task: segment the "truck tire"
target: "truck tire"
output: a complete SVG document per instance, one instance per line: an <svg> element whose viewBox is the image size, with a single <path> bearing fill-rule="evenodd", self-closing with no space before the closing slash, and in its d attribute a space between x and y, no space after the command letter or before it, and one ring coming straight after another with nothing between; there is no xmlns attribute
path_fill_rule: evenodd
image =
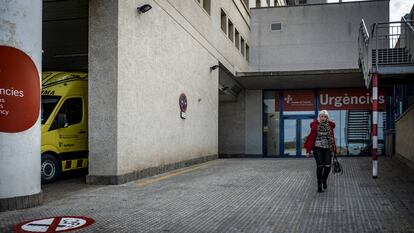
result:
<svg viewBox="0 0 414 233"><path fill-rule="evenodd" d="M42 184L50 183L56 180L60 176L61 170L59 164L57 160L53 155L47 154L43 154L41 160L41 178Z"/></svg>

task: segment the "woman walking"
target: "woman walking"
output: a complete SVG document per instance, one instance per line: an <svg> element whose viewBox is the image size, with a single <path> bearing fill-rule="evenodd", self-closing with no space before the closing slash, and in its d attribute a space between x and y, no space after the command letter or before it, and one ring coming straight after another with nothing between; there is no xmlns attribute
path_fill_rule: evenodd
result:
<svg viewBox="0 0 414 233"><path fill-rule="evenodd" d="M313 151L317 166L316 172L317 176L318 192L322 192L322 189L327 189L327 181L331 168L331 163L332 155L336 156L336 147L335 143L334 134L335 123L329 120L329 113L325 110L321 110L318 116L318 119L313 121L310 126L311 126L311 130L305 142L304 146L306 149L307 156L309 159L311 151Z"/></svg>

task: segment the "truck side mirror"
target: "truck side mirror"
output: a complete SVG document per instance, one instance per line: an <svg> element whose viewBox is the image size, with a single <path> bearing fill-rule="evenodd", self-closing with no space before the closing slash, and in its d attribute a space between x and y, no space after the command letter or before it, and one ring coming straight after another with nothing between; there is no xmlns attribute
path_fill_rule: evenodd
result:
<svg viewBox="0 0 414 233"><path fill-rule="evenodd" d="M65 113L59 113L58 116L57 128L64 128L68 127L68 125L67 118Z"/></svg>

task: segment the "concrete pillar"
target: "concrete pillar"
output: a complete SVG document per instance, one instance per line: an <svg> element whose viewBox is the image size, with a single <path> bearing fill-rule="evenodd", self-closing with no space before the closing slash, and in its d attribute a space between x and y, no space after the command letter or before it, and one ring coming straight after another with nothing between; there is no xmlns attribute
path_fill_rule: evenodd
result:
<svg viewBox="0 0 414 233"><path fill-rule="evenodd" d="M41 137L40 122L40 83L42 40L42 0L25 1L19 0L0 0L0 45L2 49L3 57L0 61L0 87L3 91L0 95L0 99L3 103L2 110L9 110L19 118L23 118L28 114L32 114L33 118L31 122L18 121L14 120L12 124L6 120L5 114L1 115L0 124L0 211L33 207L40 204L42 200L41 191L40 163L41 159L40 152ZM19 89L14 83L18 76L23 77L20 83L24 86L21 98L14 95L7 95L4 90ZM13 62L18 63L24 60L28 66L16 67L16 76L8 63ZM20 58L4 57L5 50L9 50ZM16 102L28 104L29 108L21 108L17 111ZM30 76L25 75L25 72L32 72ZM6 70L12 70L10 73L2 72ZM19 128L14 133L12 128Z"/></svg>
<svg viewBox="0 0 414 233"><path fill-rule="evenodd" d="M118 0L113 0L109 1L91 0L89 3L89 74L88 78L89 108L89 174L87 177L87 183L109 184L116 184L118 172L118 43Z"/></svg>

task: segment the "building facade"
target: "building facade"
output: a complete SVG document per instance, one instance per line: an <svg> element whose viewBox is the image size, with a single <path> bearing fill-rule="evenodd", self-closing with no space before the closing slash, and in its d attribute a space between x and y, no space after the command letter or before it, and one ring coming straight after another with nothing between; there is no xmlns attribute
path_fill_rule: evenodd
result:
<svg viewBox="0 0 414 233"><path fill-rule="evenodd" d="M298 5L275 7L257 7L251 9L251 50L249 71L237 73L234 78L245 90L239 95L239 101L225 101L220 104L220 141L220 153L224 156L243 154L251 156L288 157L305 155L303 144L310 129L310 122L316 118L318 110L326 109L330 111L332 119L338 124L335 130L338 155L369 155L371 145L371 91L366 89L358 63L358 28L362 17L370 26L375 22L387 22L389 18L389 1L365 1L361 2ZM389 95L386 86L380 90L380 148L384 149L384 132L387 123L386 108L391 106ZM235 120L230 115L242 115Z"/></svg>
<svg viewBox="0 0 414 233"><path fill-rule="evenodd" d="M345 156L370 155L372 146L372 121L378 121L379 153L385 153L387 142L387 131L395 126L397 131L412 125L412 84L384 85L379 88L379 119L372 117L372 91L367 88L360 66L358 43L359 27L362 17L369 27L376 22L389 22L389 0L334 3L328 3L324 0L262 0L258 1L236 0L176 0L46 1L33 1L35 7L9 2L1 10L25 12L35 9L34 19L20 23L44 36L35 40L26 34L12 34L13 38L1 31L0 44L19 47L19 42L35 41L34 45L28 44L20 49L30 54L40 71L53 70L88 71L88 127L89 167L87 182L93 184L119 184L221 157L247 156L266 157L299 157L304 155L303 144L309 130L309 125L320 109L327 109L336 123L335 131L339 154ZM7 142L0 149L1 154L25 159L21 166L11 167L12 159L1 160L0 177L8 177L0 181L0 203L13 203L34 194L40 196L40 174L16 180L16 174L39 170L39 143L32 144L28 154L26 145L39 138L39 121L32 131L21 136L0 132L0 143ZM411 147L401 139L410 135L396 134L397 153L408 154ZM20 19L1 15L0 26L8 27ZM394 123L394 110L402 116ZM26 184L23 188L13 189L22 182ZM39 197L32 204L39 203Z"/></svg>
<svg viewBox="0 0 414 233"><path fill-rule="evenodd" d="M87 179L89 183L122 183L141 177L143 171L153 174L176 167L217 158L218 154L218 97L219 69L213 68L219 64L232 72L248 69L248 59L246 53L250 44L250 17L248 8L243 1L152 1L152 10L137 15L136 6L144 5L146 1L90 1L89 54L89 108L91 113L89 117L89 147L90 165ZM181 94L185 94L188 101L185 120L181 118L178 103Z"/></svg>

